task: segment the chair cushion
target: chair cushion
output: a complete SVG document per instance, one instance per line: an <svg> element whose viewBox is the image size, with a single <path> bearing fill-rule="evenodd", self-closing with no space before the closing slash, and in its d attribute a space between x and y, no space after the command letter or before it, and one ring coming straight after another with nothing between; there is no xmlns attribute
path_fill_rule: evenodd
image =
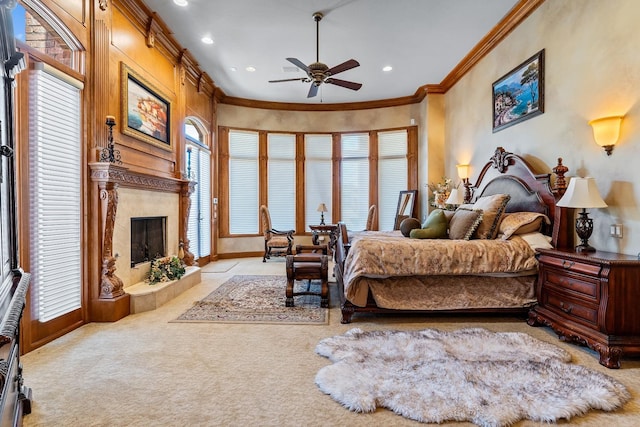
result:
<svg viewBox="0 0 640 427"><path fill-rule="evenodd" d="M286 236L281 236L275 235L268 241L267 242L267 246L270 247L288 247L289 245L289 241Z"/></svg>

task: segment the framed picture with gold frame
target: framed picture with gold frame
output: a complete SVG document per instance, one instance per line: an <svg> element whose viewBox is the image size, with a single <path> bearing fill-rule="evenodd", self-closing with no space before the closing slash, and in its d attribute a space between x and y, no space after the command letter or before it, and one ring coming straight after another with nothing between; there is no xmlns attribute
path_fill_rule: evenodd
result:
<svg viewBox="0 0 640 427"><path fill-rule="evenodd" d="M121 67L121 85L122 133L154 145L166 150L172 151L170 127L171 104L165 96L137 73L122 62Z"/></svg>

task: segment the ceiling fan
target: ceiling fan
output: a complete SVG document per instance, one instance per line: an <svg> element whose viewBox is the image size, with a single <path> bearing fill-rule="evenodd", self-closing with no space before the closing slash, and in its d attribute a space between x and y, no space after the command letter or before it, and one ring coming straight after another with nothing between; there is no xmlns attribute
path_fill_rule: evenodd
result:
<svg viewBox="0 0 640 427"><path fill-rule="evenodd" d="M304 83L311 83L307 98L316 96L319 86L324 83L331 84L354 90L359 90L363 84L334 78L332 76L359 66L358 61L351 59L336 66L329 68L326 64L319 62L319 23L323 16L321 12L317 12L312 15L316 23L316 61L308 66L296 58L285 58L290 62L307 73L307 77L277 80L270 80L269 83L293 81L301 81Z"/></svg>

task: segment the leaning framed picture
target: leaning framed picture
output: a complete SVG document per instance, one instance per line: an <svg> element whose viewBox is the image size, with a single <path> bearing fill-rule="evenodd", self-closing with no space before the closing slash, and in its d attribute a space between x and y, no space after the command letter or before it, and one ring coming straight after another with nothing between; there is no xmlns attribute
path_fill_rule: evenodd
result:
<svg viewBox="0 0 640 427"><path fill-rule="evenodd" d="M122 133L131 136L169 151L173 150L170 135L170 122L171 106L166 96L162 95L160 91L155 88L137 73L121 62L121 97L122 119Z"/></svg>
<svg viewBox="0 0 640 427"><path fill-rule="evenodd" d="M544 112L544 48L493 83L493 133L541 114Z"/></svg>

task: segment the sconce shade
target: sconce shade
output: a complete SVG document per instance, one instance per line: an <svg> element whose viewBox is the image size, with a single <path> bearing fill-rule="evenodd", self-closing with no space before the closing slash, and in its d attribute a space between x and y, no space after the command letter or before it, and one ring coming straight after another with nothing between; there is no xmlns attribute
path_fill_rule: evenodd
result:
<svg viewBox="0 0 640 427"><path fill-rule="evenodd" d="M598 145L604 148L608 155L611 155L614 146L618 140L620 131L621 123L623 116L612 116L610 117L606 117L593 120L589 122L593 130L594 139Z"/></svg>
<svg viewBox="0 0 640 427"><path fill-rule="evenodd" d="M571 177L567 190L561 199L557 202L557 206L575 208L602 208L607 207L598 190L594 178L590 177Z"/></svg>
<svg viewBox="0 0 640 427"><path fill-rule="evenodd" d="M469 165L467 164L460 164L456 166L457 168L458 173L459 177L463 180L469 178Z"/></svg>
<svg viewBox="0 0 640 427"><path fill-rule="evenodd" d="M320 212L328 212L328 210L325 204L323 203L322 203L318 206L317 211Z"/></svg>
<svg viewBox="0 0 640 427"><path fill-rule="evenodd" d="M457 188L453 188L455 189L452 189L449 196L445 202L446 204L453 205L460 205L464 203L464 196Z"/></svg>

